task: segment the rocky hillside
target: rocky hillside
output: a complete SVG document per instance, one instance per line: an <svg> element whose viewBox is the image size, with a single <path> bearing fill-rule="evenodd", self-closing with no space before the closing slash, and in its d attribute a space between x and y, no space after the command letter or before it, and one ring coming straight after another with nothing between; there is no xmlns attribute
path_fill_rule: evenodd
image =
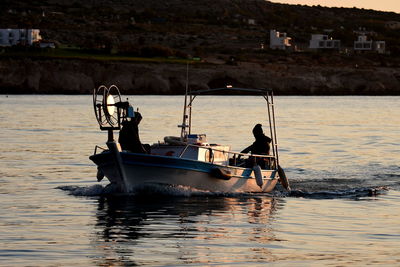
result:
<svg viewBox="0 0 400 267"><path fill-rule="evenodd" d="M101 84L109 85L114 84L120 87L125 94L183 94L185 89L186 73L186 66L182 64L153 64L113 62L96 62L76 60L39 60L23 59L15 60L9 59L0 61L0 94L6 94L15 93L90 94L92 90ZM240 63L236 66L222 64L218 65L198 64L190 65L190 88L197 89L229 85L248 87L264 87L273 88L276 94L317 95L336 95L340 94L349 95L400 95L400 68L378 66L369 68L328 66L275 63L262 64L256 63Z"/></svg>

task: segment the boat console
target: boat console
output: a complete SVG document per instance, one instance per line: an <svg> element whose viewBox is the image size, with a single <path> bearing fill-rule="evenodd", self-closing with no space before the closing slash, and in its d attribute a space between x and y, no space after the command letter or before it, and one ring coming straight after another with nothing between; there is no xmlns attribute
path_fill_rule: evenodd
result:
<svg viewBox="0 0 400 267"><path fill-rule="evenodd" d="M228 165L229 163L229 156L230 146L227 146L215 144L211 144L207 143L206 136L205 134L189 134L185 140L187 141L181 141L180 137L176 137L168 136L164 138L164 142L155 143L151 147L151 154L156 155L177 157L196 160L206 162L210 162L215 164Z"/></svg>

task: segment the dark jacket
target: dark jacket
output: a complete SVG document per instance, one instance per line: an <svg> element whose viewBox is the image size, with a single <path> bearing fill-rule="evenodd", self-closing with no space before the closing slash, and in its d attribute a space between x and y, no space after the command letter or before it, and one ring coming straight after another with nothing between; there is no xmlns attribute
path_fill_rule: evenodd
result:
<svg viewBox="0 0 400 267"><path fill-rule="evenodd" d="M139 136L139 132L138 125L140 122L142 118L140 114L141 113L135 112L135 117L130 121L126 121L122 122L122 128L120 131L119 136L119 140L118 140L123 150L127 150L136 153L146 153L146 151L141 142Z"/></svg>
<svg viewBox="0 0 400 267"><path fill-rule="evenodd" d="M255 136L255 142L252 142L254 143L240 152L243 153L247 153L251 152L252 154L265 155L269 155L270 150L270 146L271 138L263 134L260 134Z"/></svg>

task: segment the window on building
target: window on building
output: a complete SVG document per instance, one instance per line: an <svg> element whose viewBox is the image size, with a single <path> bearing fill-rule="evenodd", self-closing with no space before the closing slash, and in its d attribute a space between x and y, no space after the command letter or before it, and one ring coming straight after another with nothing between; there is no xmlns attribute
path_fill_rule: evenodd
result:
<svg viewBox="0 0 400 267"><path fill-rule="evenodd" d="M364 43L364 48L366 49L370 49L371 47L371 43Z"/></svg>
<svg viewBox="0 0 400 267"><path fill-rule="evenodd" d="M340 41L334 41L334 46L335 48L339 48L340 46Z"/></svg>
<svg viewBox="0 0 400 267"><path fill-rule="evenodd" d="M330 48L331 48L333 44L332 45L332 41L327 41L327 47Z"/></svg>
<svg viewBox="0 0 400 267"><path fill-rule="evenodd" d="M355 43L355 48L360 49L362 48L362 43Z"/></svg>
<svg viewBox="0 0 400 267"><path fill-rule="evenodd" d="M323 41L319 41L319 47L324 47L325 45L324 46L325 42Z"/></svg>

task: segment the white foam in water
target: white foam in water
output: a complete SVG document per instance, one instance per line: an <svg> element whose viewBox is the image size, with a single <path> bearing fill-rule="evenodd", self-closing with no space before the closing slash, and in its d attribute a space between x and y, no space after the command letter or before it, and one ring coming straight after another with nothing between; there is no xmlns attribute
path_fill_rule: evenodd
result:
<svg viewBox="0 0 400 267"><path fill-rule="evenodd" d="M98 196L104 194L105 194L105 187L99 184L95 184L97 185L87 186L89 187L70 186L62 186L56 188L66 191L69 191L69 194L76 196Z"/></svg>

